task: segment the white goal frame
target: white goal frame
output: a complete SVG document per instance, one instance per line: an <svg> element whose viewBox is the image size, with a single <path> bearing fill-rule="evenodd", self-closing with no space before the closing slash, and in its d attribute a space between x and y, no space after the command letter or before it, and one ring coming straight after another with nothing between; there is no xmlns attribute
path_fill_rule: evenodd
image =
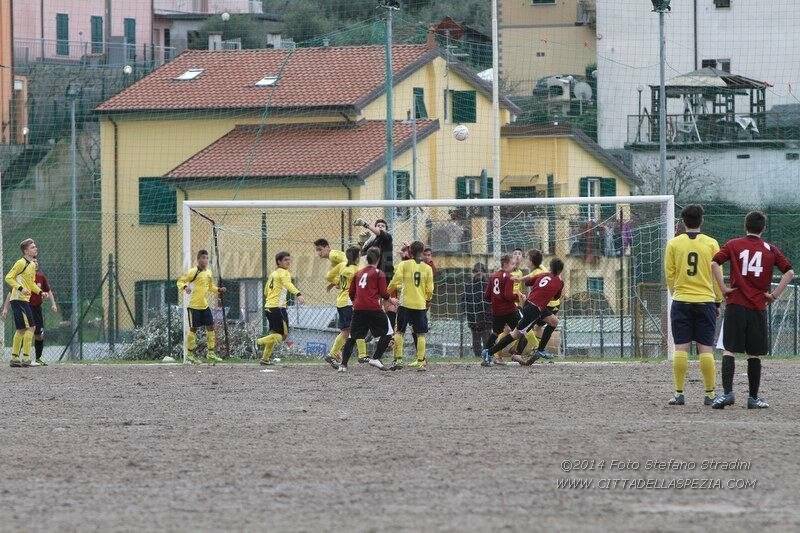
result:
<svg viewBox="0 0 800 533"><path fill-rule="evenodd" d="M196 210L216 208L243 209L257 209L261 210L294 208L298 209L349 208L433 207L491 207L516 206L520 207L533 206L583 205L656 204L661 205L661 212L663 220L673 220L675 211L675 198L671 195L643 196L571 197L539 198L473 199L428 199L406 200L207 200L183 200L182 205L182 263L184 272L192 267L191 232L191 211ZM183 362L186 363L188 324L188 299L184 293L183 304ZM672 341L669 315L667 321L667 345L668 359L672 359L674 349ZM665 242L675 236L675 225L669 222L664 229L664 238ZM667 315L671 306L672 297L667 290ZM499 209L494 209L495 227L499 224ZM500 257L500 250L495 245L495 256Z"/></svg>

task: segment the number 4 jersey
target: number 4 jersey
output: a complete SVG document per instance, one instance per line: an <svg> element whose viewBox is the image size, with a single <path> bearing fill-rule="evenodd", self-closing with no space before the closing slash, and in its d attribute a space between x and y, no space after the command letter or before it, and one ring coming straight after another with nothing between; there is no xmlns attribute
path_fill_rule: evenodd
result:
<svg viewBox="0 0 800 533"><path fill-rule="evenodd" d="M731 261L730 275L731 287L737 290L727 295L727 303L738 305L757 310L765 310L767 305L765 294L771 287L773 267L777 267L784 274L793 268L787 259L777 247L764 241L760 237L753 235L748 236L728 241L713 258L714 262L721 265L728 261Z"/></svg>
<svg viewBox="0 0 800 533"><path fill-rule="evenodd" d="M370 265L358 271L353 278L349 290L349 295L352 302L354 311L382 311L381 303L381 299L388 299L387 284L385 274L373 265Z"/></svg>
<svg viewBox="0 0 800 533"><path fill-rule="evenodd" d="M664 260L665 277L669 289L675 301L687 303L718 303L722 301L721 293L713 279L711 269L712 259L719 250L719 246L716 240L706 235L696 232L690 232L675 237L667 243Z"/></svg>

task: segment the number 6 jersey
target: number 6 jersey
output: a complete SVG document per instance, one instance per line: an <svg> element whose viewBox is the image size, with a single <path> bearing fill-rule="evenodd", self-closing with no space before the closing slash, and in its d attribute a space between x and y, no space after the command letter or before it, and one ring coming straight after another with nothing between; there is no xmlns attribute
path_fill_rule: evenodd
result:
<svg viewBox="0 0 800 533"><path fill-rule="evenodd" d="M533 287L527 298L528 302L534 305L540 310L544 310L550 301L560 299L564 284L560 277L549 272L545 272L527 280L526 285Z"/></svg>
<svg viewBox="0 0 800 533"><path fill-rule="evenodd" d="M756 310L765 310L767 305L765 294L771 287L773 267L777 267L784 274L793 268L788 260L777 247L762 240L759 236L749 235L728 241L712 259L721 265L730 260L731 264L730 273L731 287L737 290L728 295L726 300L727 304L733 304Z"/></svg>

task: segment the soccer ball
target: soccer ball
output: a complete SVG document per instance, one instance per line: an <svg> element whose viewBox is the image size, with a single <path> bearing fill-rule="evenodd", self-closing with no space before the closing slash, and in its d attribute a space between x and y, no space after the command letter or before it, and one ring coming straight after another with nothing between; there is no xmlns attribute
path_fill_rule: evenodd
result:
<svg viewBox="0 0 800 533"><path fill-rule="evenodd" d="M123 71L125 74L130 75L133 71L133 70L132 66L128 65L126 65L125 67L124 65Z"/></svg>
<svg viewBox="0 0 800 533"><path fill-rule="evenodd" d="M458 125L453 131L453 135L456 140L461 141L465 141L469 136L469 131L467 127L463 125Z"/></svg>

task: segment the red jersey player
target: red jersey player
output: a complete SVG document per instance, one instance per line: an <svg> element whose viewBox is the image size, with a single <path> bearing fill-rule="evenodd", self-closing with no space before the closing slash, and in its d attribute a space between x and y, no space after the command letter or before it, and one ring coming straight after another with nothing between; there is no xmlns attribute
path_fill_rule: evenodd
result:
<svg viewBox="0 0 800 533"><path fill-rule="evenodd" d="M353 276L349 290L350 299L353 303L353 314L350 331L350 335L343 348L342 361L338 368L340 372L346 371L348 362L355 344L358 349L358 356L360 361L367 357L366 343L365 339L368 332L379 339L373 357L367 361L370 365L382 370L386 369L382 363L381 359L392 338L393 332L390 321L381 304L381 300L390 301L393 305L397 305L397 301L390 298L387 289L386 275L376 267L381 257L380 248L374 247L368 250L366 255L368 266L360 270Z"/></svg>
<svg viewBox="0 0 800 533"><path fill-rule="evenodd" d="M520 314L517 306L518 296L514 290L514 282L511 275L515 264L510 255L503 255L501 259L501 268L490 276L485 288L484 299L491 302L492 322L492 333L484 345L482 366L492 366L492 359L489 353L490 348L497 342L498 336L504 332L507 326L511 331L516 328L520 319Z"/></svg>
<svg viewBox="0 0 800 533"><path fill-rule="evenodd" d="M761 357L769 352L769 343L766 310L768 304L777 300L794 277L791 264L777 247L761 239L766 223L766 217L762 212L749 212L745 219L746 236L728 241L713 258L712 269L716 281L726 298L726 306L723 327L723 341L722 378L724 394L716 398L711 407L723 410L725 406L734 404L733 381L736 353L746 353L748 357L748 372L749 394L747 409L760 409L769 407L768 403L758 396L761 373ZM725 285L721 265L730 261L731 287ZM776 266L783 274L778 286L771 292L772 272Z"/></svg>
<svg viewBox="0 0 800 533"><path fill-rule="evenodd" d="M532 288L522 309L522 315L516 327L509 336L505 337L497 342L489 349L484 351L484 359L488 359L489 355L493 355L524 335L527 330L535 325L537 321L542 320L551 325L554 330L558 323L558 319L548 308L548 302L560 298L564 285L560 275L564 267L563 261L557 258L551 259L549 272L541 273L525 281L526 285L531 286ZM538 349L526 364L530 364L538 358L546 356L542 349L549 339L543 336Z"/></svg>

